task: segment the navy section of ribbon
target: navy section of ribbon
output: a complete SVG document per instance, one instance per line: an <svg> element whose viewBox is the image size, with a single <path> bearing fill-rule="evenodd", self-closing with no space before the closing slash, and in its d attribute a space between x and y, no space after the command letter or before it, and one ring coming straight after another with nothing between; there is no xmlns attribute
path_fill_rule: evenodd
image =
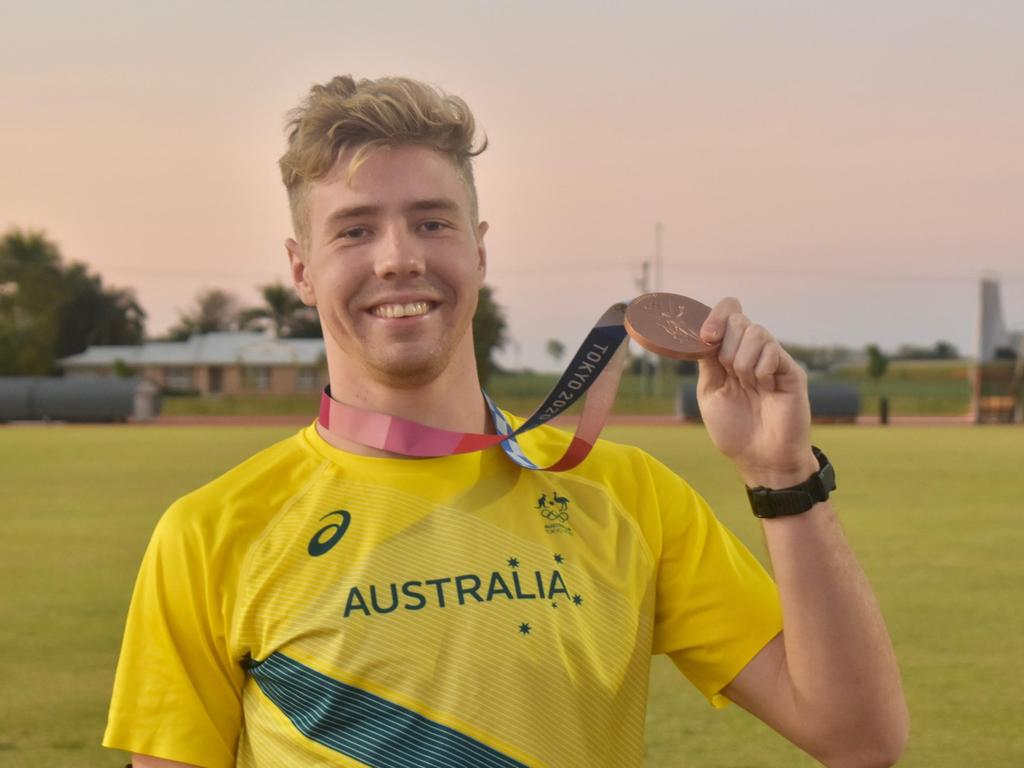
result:
<svg viewBox="0 0 1024 768"><path fill-rule="evenodd" d="M625 305L620 303L609 308L590 331L559 380L543 402L525 422L511 434L511 438L550 421L565 411L585 393L607 366L627 336L623 321Z"/></svg>

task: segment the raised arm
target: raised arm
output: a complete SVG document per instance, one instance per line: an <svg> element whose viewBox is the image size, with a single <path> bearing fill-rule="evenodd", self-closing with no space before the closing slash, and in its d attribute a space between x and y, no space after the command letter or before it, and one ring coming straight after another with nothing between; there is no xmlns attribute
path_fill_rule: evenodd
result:
<svg viewBox="0 0 1024 768"><path fill-rule="evenodd" d="M770 642L722 692L829 767L894 765L907 740L909 720L894 651L874 595L843 534L833 507L827 500L801 514L764 520L764 530L782 605L784 632ZM782 489L804 482L820 468L810 446L810 412L805 372L765 329L750 322L735 299L726 299L717 304L701 330L705 341L722 341L718 356L701 362L698 392L702 417L714 444L733 461L746 486Z"/></svg>

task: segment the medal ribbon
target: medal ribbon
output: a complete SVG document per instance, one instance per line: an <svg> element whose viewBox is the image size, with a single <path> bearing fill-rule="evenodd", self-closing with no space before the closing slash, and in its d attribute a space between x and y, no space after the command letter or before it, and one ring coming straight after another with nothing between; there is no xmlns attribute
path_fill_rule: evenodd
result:
<svg viewBox="0 0 1024 768"><path fill-rule="evenodd" d="M487 393L483 394L498 434L465 433L436 428L396 416L361 409L333 400L328 386L322 395L319 416L320 427L335 435L368 447L412 457L437 457L478 451L500 444L508 456L522 468L563 472L578 465L588 454L598 438L613 404L624 362L626 332L624 321L626 305L619 303L606 310L588 334L557 383L542 403L518 429L514 429ZM524 454L516 437L554 419L586 393L587 397L573 437L565 452L556 462L545 467L538 466Z"/></svg>

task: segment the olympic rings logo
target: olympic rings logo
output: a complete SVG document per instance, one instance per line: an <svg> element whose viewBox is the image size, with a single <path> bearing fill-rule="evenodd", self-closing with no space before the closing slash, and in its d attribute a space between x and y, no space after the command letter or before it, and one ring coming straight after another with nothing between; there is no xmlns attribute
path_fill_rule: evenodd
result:
<svg viewBox="0 0 1024 768"><path fill-rule="evenodd" d="M569 516L567 512L563 511L548 509L546 508L541 511L542 516L546 519L563 523L567 521Z"/></svg>

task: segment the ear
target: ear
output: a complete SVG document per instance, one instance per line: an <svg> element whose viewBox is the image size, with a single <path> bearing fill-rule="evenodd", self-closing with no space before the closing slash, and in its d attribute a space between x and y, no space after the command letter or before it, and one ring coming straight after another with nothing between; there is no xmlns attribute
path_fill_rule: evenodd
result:
<svg viewBox="0 0 1024 768"><path fill-rule="evenodd" d="M301 301L307 306L316 307L315 293L301 246L296 240L289 238L284 242L288 255L291 274L296 291Z"/></svg>
<svg viewBox="0 0 1024 768"><path fill-rule="evenodd" d="M486 266L487 260L486 251L486 247L484 243L484 237L489 228L488 222L482 221L477 226L477 233L476 237L479 262L479 268L482 282L486 274Z"/></svg>

